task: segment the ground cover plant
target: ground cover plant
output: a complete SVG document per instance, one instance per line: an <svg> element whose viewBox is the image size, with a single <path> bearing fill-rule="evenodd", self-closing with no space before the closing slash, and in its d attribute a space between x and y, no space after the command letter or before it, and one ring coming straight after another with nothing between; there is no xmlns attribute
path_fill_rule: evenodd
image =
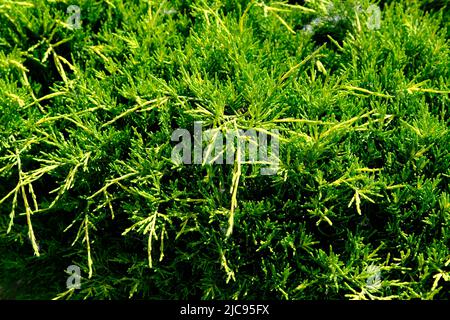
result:
<svg viewBox="0 0 450 320"><path fill-rule="evenodd" d="M193 299L449 299L450 178L448 5L446 1L308 1L190 0L186 1L64 0L0 0L0 299ZM279 140L276 174L260 175L265 163L186 164L174 161L172 134L177 128L193 132L194 122L201 122L205 129L258 131Z"/></svg>

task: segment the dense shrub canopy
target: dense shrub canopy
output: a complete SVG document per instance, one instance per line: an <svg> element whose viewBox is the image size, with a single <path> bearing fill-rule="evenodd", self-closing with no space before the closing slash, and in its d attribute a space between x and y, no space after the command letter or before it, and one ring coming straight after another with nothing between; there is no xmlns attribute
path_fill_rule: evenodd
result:
<svg viewBox="0 0 450 320"><path fill-rule="evenodd" d="M450 170L448 9L443 1L386 1L374 4L366 0L285 2L236 0L145 1L105 0L28 0L22 1L0 0L0 298L17 298L272 299L445 299L449 292ZM263 164L178 164L171 159L173 130L180 128L192 131L195 121L201 121L206 129L216 128L223 132L237 128L279 133L279 169L275 175L260 175ZM66 289L67 266L81 267L81 289ZM378 26L375 15L382 8ZM66 9L77 4L79 11Z"/></svg>

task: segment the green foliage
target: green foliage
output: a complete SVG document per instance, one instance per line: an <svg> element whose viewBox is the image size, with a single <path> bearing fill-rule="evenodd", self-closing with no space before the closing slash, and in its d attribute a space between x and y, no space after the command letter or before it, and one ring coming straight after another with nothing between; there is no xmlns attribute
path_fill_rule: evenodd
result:
<svg viewBox="0 0 450 320"><path fill-rule="evenodd" d="M380 29L369 28L367 9L372 2L309 0L303 6L274 1L213 0L169 1L81 0L75 3L64 0L0 1L0 298L116 299L121 298L165 299L449 299L450 194L449 75L448 9L443 2L401 0L383 4ZM260 165L175 165L171 160L171 134L177 127L192 130L194 121L203 121L206 128L280 130L280 169L275 176L259 176ZM77 264L82 270L81 290L66 289L66 267ZM70 28L66 10L71 3L81 7L81 29Z"/></svg>

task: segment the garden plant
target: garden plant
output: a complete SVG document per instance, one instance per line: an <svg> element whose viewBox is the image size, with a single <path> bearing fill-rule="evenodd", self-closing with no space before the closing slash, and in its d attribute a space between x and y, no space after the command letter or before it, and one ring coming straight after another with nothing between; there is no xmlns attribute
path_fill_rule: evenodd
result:
<svg viewBox="0 0 450 320"><path fill-rule="evenodd" d="M448 299L450 286L450 252L449 15L448 1L417 0L382 1L346 0L271 1L267 0L0 0L0 299L225 299L229 300L406 299ZM229 133L236 135L223 145L214 143Z"/></svg>

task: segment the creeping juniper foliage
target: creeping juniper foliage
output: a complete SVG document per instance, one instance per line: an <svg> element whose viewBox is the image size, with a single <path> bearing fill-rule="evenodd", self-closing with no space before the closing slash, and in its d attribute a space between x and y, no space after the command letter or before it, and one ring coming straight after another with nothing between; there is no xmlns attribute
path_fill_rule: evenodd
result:
<svg viewBox="0 0 450 320"><path fill-rule="evenodd" d="M449 20L448 1L410 0L392 1L344 0L271 1L267 0L22 0L0 0L0 298L35 299L191 299L448 299L450 286L450 244ZM273 174L261 175L264 161L190 164L174 161L172 133L179 128L193 133L194 123L201 121L204 129L224 133L231 130L251 130L279 140L278 169Z"/></svg>

